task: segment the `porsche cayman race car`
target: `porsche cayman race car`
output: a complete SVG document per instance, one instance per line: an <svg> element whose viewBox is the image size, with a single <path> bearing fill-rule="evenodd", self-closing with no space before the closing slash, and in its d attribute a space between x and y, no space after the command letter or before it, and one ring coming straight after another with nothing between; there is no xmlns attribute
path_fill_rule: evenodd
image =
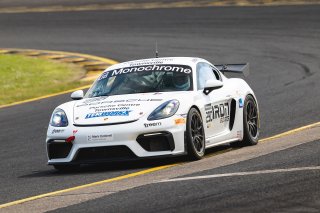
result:
<svg viewBox="0 0 320 213"><path fill-rule="evenodd" d="M253 91L245 81L239 78L227 78L223 73L228 72L248 73L248 64L214 65L202 58L176 57L168 58L153 58L126 62L114 65L105 70L86 93L80 90L71 94L72 101L63 104L57 107L52 114L48 129L46 142L49 165L53 165L57 169L65 169L75 165L153 157L161 157L187 154L192 160L201 159L205 153L205 149L218 145L235 142L242 145L253 145L258 142L259 132L259 113L257 100Z"/></svg>

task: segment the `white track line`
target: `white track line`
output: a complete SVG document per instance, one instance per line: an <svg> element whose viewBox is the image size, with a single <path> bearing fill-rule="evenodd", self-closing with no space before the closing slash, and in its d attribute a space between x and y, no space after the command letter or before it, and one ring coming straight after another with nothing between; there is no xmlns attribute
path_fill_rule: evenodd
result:
<svg viewBox="0 0 320 213"><path fill-rule="evenodd" d="M181 178L177 178L165 180L158 181L161 182L173 182L189 180L206 179L224 177L241 176L250 175L269 174L273 173L290 172L300 171L313 170L320 170L320 166L315 166L311 167L306 167L294 168L284 169L266 170L256 171L246 172L230 173L220 174L210 175L198 176Z"/></svg>

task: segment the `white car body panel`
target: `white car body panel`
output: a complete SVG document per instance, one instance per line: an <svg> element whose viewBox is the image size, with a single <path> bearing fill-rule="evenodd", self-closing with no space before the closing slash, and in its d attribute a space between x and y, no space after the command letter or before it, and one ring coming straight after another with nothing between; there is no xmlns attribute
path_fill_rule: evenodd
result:
<svg viewBox="0 0 320 213"><path fill-rule="evenodd" d="M188 65L192 68L193 84L193 91L159 92L117 95L93 98L85 98L81 100L67 102L57 107L66 113L69 123L68 127L54 127L49 124L46 141L47 145L53 141L56 143L64 143L67 138L71 136L75 136L71 149L67 156L62 158L49 158L48 163L52 165L59 164L66 164L71 163L76 159L78 151L82 148L117 146L126 146L138 157L147 157L186 154L185 138L186 124L182 122L176 124L177 121L186 121L186 117L191 107L195 107L200 111L205 129L206 148L243 139L243 108L241 105L247 95L251 95L256 99L254 93L247 83L243 79L233 78L228 79L221 73L222 88L214 90L206 96L202 90L196 90L197 86L196 63L203 62L213 65L205 60L198 58L188 58L180 57L178 58L163 58L147 59L122 63L111 66L106 71L141 65L156 64L160 63ZM158 151L146 151L137 141L137 137L142 134L156 133L164 131L172 134L174 145L174 150ZM147 120L148 116L161 104L172 99L177 99L180 103L178 110L172 117L151 121ZM232 129L229 128L231 109L232 104L235 111L234 122ZM119 110L123 114L111 114Z"/></svg>

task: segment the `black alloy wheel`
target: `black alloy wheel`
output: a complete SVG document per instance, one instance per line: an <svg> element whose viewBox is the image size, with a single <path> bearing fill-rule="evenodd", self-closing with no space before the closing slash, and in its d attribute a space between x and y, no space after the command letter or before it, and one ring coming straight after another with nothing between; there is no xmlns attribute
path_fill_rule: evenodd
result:
<svg viewBox="0 0 320 213"><path fill-rule="evenodd" d="M187 123L187 139L186 137L187 149L189 158L193 160L198 160L202 158L204 156L205 152L205 137L203 124L201 116L199 112L195 108L191 108L188 114Z"/></svg>
<svg viewBox="0 0 320 213"><path fill-rule="evenodd" d="M254 145L258 143L259 133L259 112L258 107L255 100L254 99L251 95L248 95L245 100L244 104L243 115L243 121L244 137L243 139L244 145Z"/></svg>

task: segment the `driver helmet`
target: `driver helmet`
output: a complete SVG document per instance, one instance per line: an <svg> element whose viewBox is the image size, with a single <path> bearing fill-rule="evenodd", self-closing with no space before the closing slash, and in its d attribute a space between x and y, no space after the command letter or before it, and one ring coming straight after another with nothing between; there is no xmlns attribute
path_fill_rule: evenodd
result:
<svg viewBox="0 0 320 213"><path fill-rule="evenodd" d="M157 77L155 73L153 72L149 74L149 72L147 75L143 75L143 76L142 78L151 85L157 82Z"/></svg>
<svg viewBox="0 0 320 213"><path fill-rule="evenodd" d="M173 83L174 87L180 90L188 90L190 87L190 78L187 74L178 72L174 72L173 75Z"/></svg>

